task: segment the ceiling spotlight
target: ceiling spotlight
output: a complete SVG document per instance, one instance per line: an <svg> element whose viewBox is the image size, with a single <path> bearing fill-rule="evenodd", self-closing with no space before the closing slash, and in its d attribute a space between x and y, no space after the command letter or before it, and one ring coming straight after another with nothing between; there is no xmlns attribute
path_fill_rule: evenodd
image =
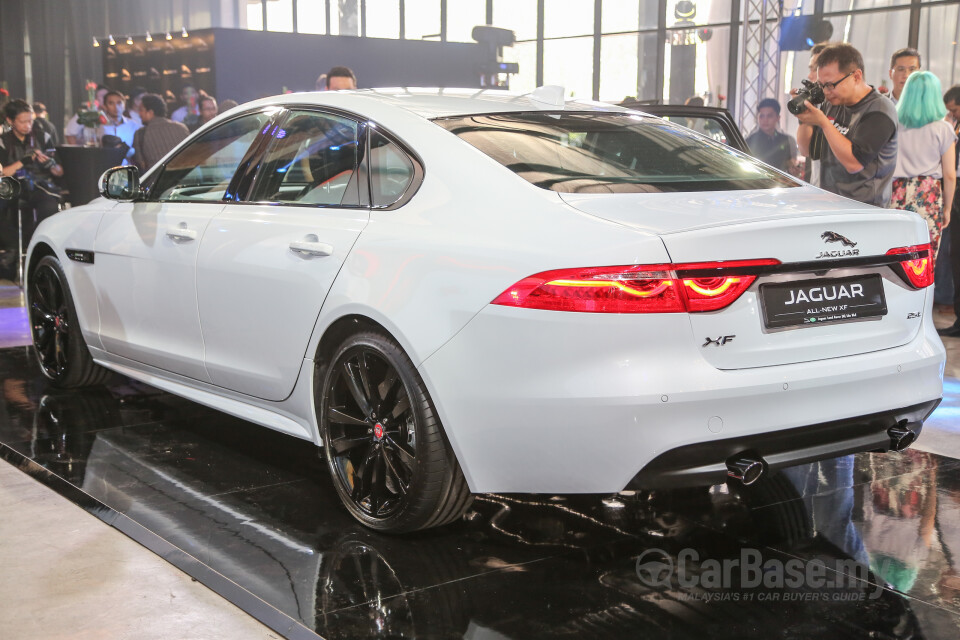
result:
<svg viewBox="0 0 960 640"><path fill-rule="evenodd" d="M169 31L165 33L165 39L169 41L170 40L172 40L172 36Z"/></svg>
<svg viewBox="0 0 960 640"><path fill-rule="evenodd" d="M153 38L150 32L147 32L146 37L146 42L152 42L153 40Z"/></svg>
<svg viewBox="0 0 960 640"><path fill-rule="evenodd" d="M94 37L93 40L93 47L100 47L100 44L96 37Z"/></svg>
<svg viewBox="0 0 960 640"><path fill-rule="evenodd" d="M183 38L187 38L189 35L187 29L184 27L182 27L181 36Z"/></svg>
<svg viewBox="0 0 960 640"><path fill-rule="evenodd" d="M108 43L112 46L116 45L116 42L114 38L111 33L108 39Z"/></svg>
<svg viewBox="0 0 960 640"><path fill-rule="evenodd" d="M133 45L134 43L133 39L132 37L128 35L126 39L126 43L129 45Z"/></svg>

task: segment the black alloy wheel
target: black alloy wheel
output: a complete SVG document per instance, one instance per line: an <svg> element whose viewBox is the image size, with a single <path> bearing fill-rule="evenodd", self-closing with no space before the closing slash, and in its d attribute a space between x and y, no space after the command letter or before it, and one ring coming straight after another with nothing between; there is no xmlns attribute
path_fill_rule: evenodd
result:
<svg viewBox="0 0 960 640"><path fill-rule="evenodd" d="M103 383L111 373L93 362L81 332L74 304L63 268L55 256L44 256L30 272L27 299L32 337L39 365L44 374L55 386L66 388L89 386Z"/></svg>
<svg viewBox="0 0 960 640"><path fill-rule="evenodd" d="M53 380L63 377L67 368L70 342L70 323L63 283L58 272L48 264L38 266L31 281L30 292L30 317L34 342L40 365L46 375Z"/></svg>
<svg viewBox="0 0 960 640"><path fill-rule="evenodd" d="M409 359L396 342L384 334L365 332L349 337L337 351L323 378L318 410L325 455L334 484L342 501L354 517L367 526L382 531L410 531L444 524L461 516L471 501L469 491L422 381Z"/></svg>

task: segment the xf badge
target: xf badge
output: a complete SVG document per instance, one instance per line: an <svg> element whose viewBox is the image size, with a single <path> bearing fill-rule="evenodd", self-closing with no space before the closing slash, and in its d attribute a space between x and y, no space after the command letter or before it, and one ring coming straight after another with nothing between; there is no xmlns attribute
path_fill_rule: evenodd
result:
<svg viewBox="0 0 960 640"><path fill-rule="evenodd" d="M725 336L720 336L715 339L708 337L705 338L705 341L701 348L707 347L711 345L718 346L723 346L733 341L736 336L734 335L727 335Z"/></svg>

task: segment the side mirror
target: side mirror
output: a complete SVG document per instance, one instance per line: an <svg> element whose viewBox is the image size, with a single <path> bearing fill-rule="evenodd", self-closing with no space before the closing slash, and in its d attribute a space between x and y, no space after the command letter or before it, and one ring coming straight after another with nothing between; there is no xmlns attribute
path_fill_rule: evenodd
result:
<svg viewBox="0 0 960 640"><path fill-rule="evenodd" d="M19 196L21 187L19 181L13 177L5 176L0 178L0 200L16 200Z"/></svg>
<svg viewBox="0 0 960 640"><path fill-rule="evenodd" d="M121 166L109 169L102 175L99 181L99 191L102 196L108 199L129 202L136 201L142 196L142 192L139 181L139 170L134 166Z"/></svg>

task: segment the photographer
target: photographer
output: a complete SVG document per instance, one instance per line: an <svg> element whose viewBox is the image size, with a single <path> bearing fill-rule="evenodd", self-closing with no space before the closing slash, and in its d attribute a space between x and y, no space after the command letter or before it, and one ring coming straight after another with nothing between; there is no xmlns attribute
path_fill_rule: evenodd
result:
<svg viewBox="0 0 960 640"><path fill-rule="evenodd" d="M824 112L808 102L804 103L806 108L797 115L800 125L797 135L801 153L807 156L815 129L822 131L826 145L822 151L820 185L824 189L874 206L885 207L890 199L897 154L897 115L894 105L864 81L863 59L859 51L849 44L839 43L827 46L817 57L818 79L828 105Z"/></svg>
<svg viewBox="0 0 960 640"><path fill-rule="evenodd" d="M51 178L62 176L63 170L52 157L52 139L42 128L35 126L35 114L30 104L22 100L12 100L5 105L4 114L12 129L0 136L0 163L3 167L1 175L17 177L21 184L20 207L21 220L24 231L24 246L28 243L37 224L59 210L60 191Z"/></svg>

